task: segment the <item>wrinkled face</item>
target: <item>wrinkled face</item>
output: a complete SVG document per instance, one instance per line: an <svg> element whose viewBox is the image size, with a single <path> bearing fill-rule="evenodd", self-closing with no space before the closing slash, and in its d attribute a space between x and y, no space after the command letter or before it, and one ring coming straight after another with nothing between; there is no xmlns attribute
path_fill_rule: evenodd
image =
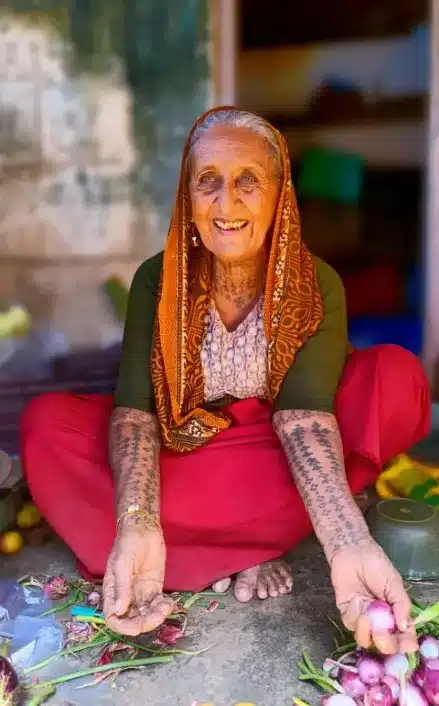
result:
<svg viewBox="0 0 439 706"><path fill-rule="evenodd" d="M195 145L191 159L189 177L191 208L191 215L205 247L221 260L236 261L245 260L257 255L263 246L274 217L280 189L280 180L276 174L273 154L265 138L247 128L238 128L225 125L216 125L208 130Z"/></svg>

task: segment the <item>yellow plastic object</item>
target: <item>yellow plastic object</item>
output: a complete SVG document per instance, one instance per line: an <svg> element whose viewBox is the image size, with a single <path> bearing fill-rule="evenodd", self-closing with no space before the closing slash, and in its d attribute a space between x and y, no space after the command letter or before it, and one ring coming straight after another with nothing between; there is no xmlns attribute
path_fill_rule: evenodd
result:
<svg viewBox="0 0 439 706"><path fill-rule="evenodd" d="M17 527L21 529L29 529L34 527L38 525L41 520L41 516L37 508L31 503L25 503L17 515L16 520Z"/></svg>
<svg viewBox="0 0 439 706"><path fill-rule="evenodd" d="M25 335L30 331L32 322L29 312L21 306L12 306L6 311L0 311L0 338L8 338Z"/></svg>
<svg viewBox="0 0 439 706"><path fill-rule="evenodd" d="M429 491L429 495L439 495L439 468L430 467L412 459L405 454L401 454L390 464L388 468L381 473L376 483L376 491L380 498L387 499L401 497L409 497L415 487L420 486L429 480L434 480L438 483L437 487Z"/></svg>
<svg viewBox="0 0 439 706"><path fill-rule="evenodd" d="M5 554L13 554L21 550L23 544L23 540L19 532L14 531L10 531L4 533L0 538L0 553Z"/></svg>

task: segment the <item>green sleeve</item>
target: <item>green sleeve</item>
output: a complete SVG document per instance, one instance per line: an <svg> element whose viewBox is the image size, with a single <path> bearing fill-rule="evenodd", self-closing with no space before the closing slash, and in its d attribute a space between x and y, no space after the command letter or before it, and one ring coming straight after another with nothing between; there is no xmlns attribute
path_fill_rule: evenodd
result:
<svg viewBox="0 0 439 706"><path fill-rule="evenodd" d="M324 305L324 317L315 334L308 339L303 347L298 353L294 362L284 380L275 403L275 410L298 409L334 412L334 400L347 357L348 344L346 304L343 284L337 273L327 264L316 258L317 275Z"/></svg>
<svg viewBox="0 0 439 706"><path fill-rule="evenodd" d="M141 264L134 276L130 290L125 324L119 375L115 398L115 405L133 408L148 412L155 412L155 406L153 388L150 373L150 358L154 323L163 253L160 253Z"/></svg>

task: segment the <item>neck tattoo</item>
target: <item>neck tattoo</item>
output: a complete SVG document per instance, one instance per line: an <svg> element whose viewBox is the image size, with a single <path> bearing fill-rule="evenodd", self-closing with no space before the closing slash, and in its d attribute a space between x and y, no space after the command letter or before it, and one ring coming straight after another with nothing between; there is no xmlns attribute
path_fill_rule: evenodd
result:
<svg viewBox="0 0 439 706"><path fill-rule="evenodd" d="M243 310L253 305L263 291L265 282L266 266L266 258L264 253L260 257L246 261L233 263L214 260L213 279L213 296L216 303L220 301L225 302L238 310Z"/></svg>

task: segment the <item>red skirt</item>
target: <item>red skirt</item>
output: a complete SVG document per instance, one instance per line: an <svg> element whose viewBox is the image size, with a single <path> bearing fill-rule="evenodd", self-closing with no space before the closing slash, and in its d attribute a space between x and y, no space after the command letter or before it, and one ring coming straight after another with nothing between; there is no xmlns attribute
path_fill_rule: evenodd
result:
<svg viewBox="0 0 439 706"><path fill-rule="evenodd" d="M161 488L161 518L167 549L165 590L198 590L221 578L282 555L311 533L312 527L308 515L296 488L282 448L271 422L272 408L266 402L253 398L234 403L226 410L233 424L205 447L187 454L176 454L163 449L160 458ZM22 418L21 449L24 470L34 501L53 528L73 551L88 574L98 577L103 575L115 534L114 485L108 458L108 426L113 404L112 396L78 395L62 392L43 395L30 403ZM346 365L336 400L336 413L343 442L347 476L353 493L357 493L374 483L384 463L423 439L430 430L430 398L428 384L418 359L402 348L388 345L354 352Z"/></svg>

